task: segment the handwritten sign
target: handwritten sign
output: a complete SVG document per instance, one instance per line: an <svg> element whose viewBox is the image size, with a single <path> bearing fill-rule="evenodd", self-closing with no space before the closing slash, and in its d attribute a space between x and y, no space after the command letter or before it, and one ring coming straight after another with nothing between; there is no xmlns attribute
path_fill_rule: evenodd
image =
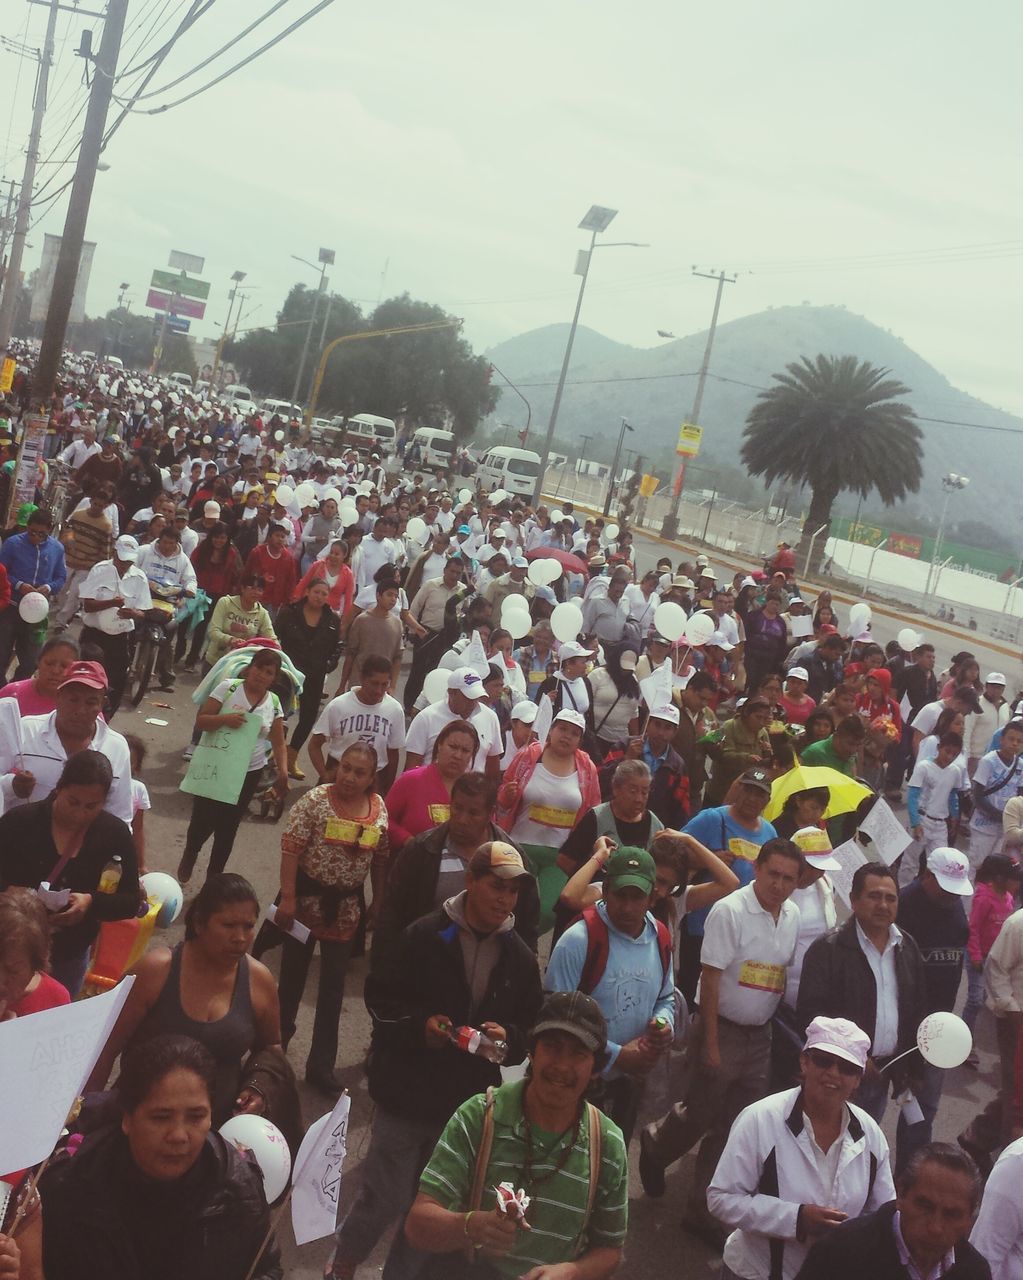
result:
<svg viewBox="0 0 1023 1280"><path fill-rule="evenodd" d="M345 1158L351 1098L345 1091L339 1098L332 1112L315 1121L304 1137L295 1161L291 1209L295 1242L300 1245L322 1238L335 1230L340 1194L343 1162Z"/></svg>
<svg viewBox="0 0 1023 1280"><path fill-rule="evenodd" d="M802 638L811 636L813 633L813 623L812 616L808 615L791 616L789 622L791 634L794 638Z"/></svg>
<svg viewBox="0 0 1023 1280"><path fill-rule="evenodd" d="M71 1108L95 1065L135 979L129 976L108 992L98 996L0 1023L0 1060L4 1065L3 1087L0 1091L0 1165L5 1169L24 1169L39 1163L52 1153Z"/></svg>
<svg viewBox="0 0 1023 1280"><path fill-rule="evenodd" d="M649 708L667 705L671 702L673 684L671 658L665 658L662 664L653 671L650 675L639 682L643 697Z"/></svg>
<svg viewBox="0 0 1023 1280"><path fill-rule="evenodd" d="M859 830L870 838L882 861L889 866L902 854L912 841L912 837L902 825L890 807L883 798L878 798L867 816L860 824Z"/></svg>
<svg viewBox="0 0 1023 1280"><path fill-rule="evenodd" d="M230 804L237 804L262 723L261 717L247 712L245 722L238 730L222 727L204 732L200 744L196 747L188 772L179 787L184 792Z"/></svg>
<svg viewBox="0 0 1023 1280"><path fill-rule="evenodd" d="M851 909L850 895L853 877L858 867L866 864L867 859L858 843L854 840L849 840L832 850L832 855L841 865L841 869L827 872L835 891L846 907Z"/></svg>

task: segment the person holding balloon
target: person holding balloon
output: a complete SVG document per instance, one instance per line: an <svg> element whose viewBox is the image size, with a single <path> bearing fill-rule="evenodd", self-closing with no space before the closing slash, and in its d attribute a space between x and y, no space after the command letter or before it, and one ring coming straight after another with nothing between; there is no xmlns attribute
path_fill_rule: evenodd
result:
<svg viewBox="0 0 1023 1280"><path fill-rule="evenodd" d="M29 517L25 530L6 539L0 548L0 561L9 582L12 603L0 611L0 679L5 682L12 655L16 652L19 663L13 679L24 680L34 673L45 636L44 622L49 612L49 604L64 586L67 574L63 544L51 536L53 522L50 513L37 508ZM36 597L43 597L37 608Z"/></svg>

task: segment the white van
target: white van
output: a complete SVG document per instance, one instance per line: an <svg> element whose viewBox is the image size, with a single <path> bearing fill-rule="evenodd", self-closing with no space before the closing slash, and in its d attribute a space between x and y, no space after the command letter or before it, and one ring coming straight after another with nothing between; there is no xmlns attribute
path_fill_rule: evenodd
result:
<svg viewBox="0 0 1023 1280"><path fill-rule="evenodd" d="M265 399L260 407L260 416L267 422L275 414L285 421L289 421L293 418L302 421L303 413L301 407L290 402L278 399Z"/></svg>
<svg viewBox="0 0 1023 1280"><path fill-rule="evenodd" d="M495 446L488 449L480 459L477 468L477 476L479 483L491 491L501 489L514 494L529 495L533 493L540 468L540 456L535 452L515 447Z"/></svg>
<svg viewBox="0 0 1023 1280"><path fill-rule="evenodd" d="M225 386L220 394L221 400L228 404L238 400L249 402L253 402L252 392L245 384L230 384Z"/></svg>
<svg viewBox="0 0 1023 1280"><path fill-rule="evenodd" d="M397 428L393 419L367 413L359 413L347 419L347 445L362 452L379 452L383 458L393 456L396 450Z"/></svg>
<svg viewBox="0 0 1023 1280"><path fill-rule="evenodd" d="M175 371L167 375L166 381L172 386L176 386L191 391L193 387L193 379L188 373L180 371Z"/></svg>
<svg viewBox="0 0 1023 1280"><path fill-rule="evenodd" d="M412 467L439 468L449 469L453 466L455 442L453 432L432 428L420 428L414 434L409 451L412 455L413 461L409 463L409 453L406 453L406 464Z"/></svg>

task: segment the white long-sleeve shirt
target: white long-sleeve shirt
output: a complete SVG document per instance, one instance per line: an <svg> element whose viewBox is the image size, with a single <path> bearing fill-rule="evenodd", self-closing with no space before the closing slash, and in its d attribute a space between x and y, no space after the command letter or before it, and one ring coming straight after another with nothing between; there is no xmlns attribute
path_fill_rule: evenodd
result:
<svg viewBox="0 0 1023 1280"><path fill-rule="evenodd" d="M989 1005L997 1016L1023 1011L1023 908L1008 917L990 950L984 966L984 982Z"/></svg>
<svg viewBox="0 0 1023 1280"><path fill-rule="evenodd" d="M970 1236L970 1242L983 1256L991 1268L992 1280L1023 1280L1023 1198L1019 1193L1020 1180L1023 1176L1023 1139L1018 1139L1003 1150L986 1184L977 1219Z"/></svg>

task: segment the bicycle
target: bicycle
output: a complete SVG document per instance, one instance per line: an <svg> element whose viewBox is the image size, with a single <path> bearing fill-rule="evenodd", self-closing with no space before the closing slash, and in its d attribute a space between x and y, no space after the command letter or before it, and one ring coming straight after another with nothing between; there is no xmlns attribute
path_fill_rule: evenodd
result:
<svg viewBox="0 0 1023 1280"><path fill-rule="evenodd" d="M151 590L153 607L135 633L135 650L129 667L126 690L130 705L137 708L149 689L159 653L162 647L170 646L184 610L176 603L182 589L176 585L161 588L151 584Z"/></svg>

